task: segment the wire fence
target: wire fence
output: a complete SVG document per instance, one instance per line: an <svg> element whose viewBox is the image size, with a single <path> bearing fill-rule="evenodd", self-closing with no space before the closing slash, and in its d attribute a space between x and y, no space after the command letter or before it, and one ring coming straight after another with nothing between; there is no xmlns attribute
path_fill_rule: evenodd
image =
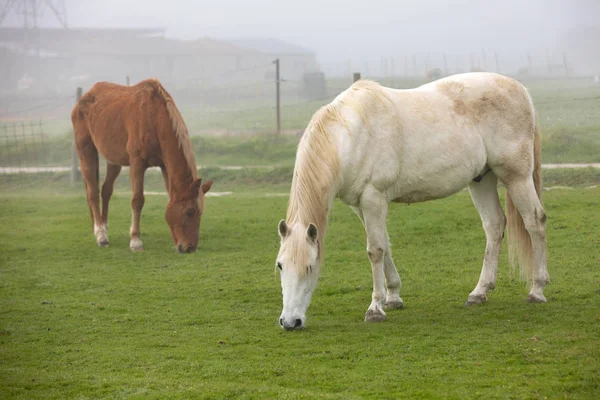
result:
<svg viewBox="0 0 600 400"><path fill-rule="evenodd" d="M221 72L220 79L199 76L193 79L178 80L173 78L159 79L174 98L192 135L238 135L271 134L276 132L277 124L276 84L275 69L272 64L262 64L257 66ZM13 168L64 166L71 153L72 133L70 114L76 100L74 87L72 95L33 97L24 95L0 96L0 166ZM324 79L316 83L318 90L311 90L311 83L297 78L288 78L283 69L279 82L281 103L280 108L281 134L300 135L317 109L331 101L354 82L352 74L343 77ZM546 107L553 112L546 113L548 119L560 114L565 121L572 109L578 109L580 120L598 120L594 104L598 105L600 98L600 84L591 77L528 77L524 82L527 87L533 88L535 105L540 109ZM400 89L415 87L429 81L425 76L396 75L379 77L363 73L362 77L377 80L386 86ZM251 70L257 78L245 82L239 78ZM123 75L122 85L129 80L133 82L141 80ZM231 83L223 84L223 77L231 77ZM562 104L572 104L571 108L562 111ZM578 104L586 106L581 109Z"/></svg>
<svg viewBox="0 0 600 400"><path fill-rule="evenodd" d="M44 123L40 120L38 121L4 123L0 125L0 166L5 167L19 168L26 167L44 167L48 165L49 161L48 157L49 153L47 148L48 138L44 133Z"/></svg>

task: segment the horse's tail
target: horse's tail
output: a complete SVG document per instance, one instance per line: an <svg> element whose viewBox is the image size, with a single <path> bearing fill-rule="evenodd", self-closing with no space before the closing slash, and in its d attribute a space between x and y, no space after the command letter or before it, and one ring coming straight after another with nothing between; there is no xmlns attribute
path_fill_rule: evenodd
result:
<svg viewBox="0 0 600 400"><path fill-rule="evenodd" d="M87 112L87 101L94 101L94 96L88 92L77 102L72 111L71 118L74 136L73 147L72 151L76 151L80 160L82 157L76 144L78 136L90 136L89 130L85 116ZM89 163L95 163L96 175L96 181L98 185L100 184L98 151L92 141L91 145L93 148L93 153L96 157L92 160L85 160ZM88 201L88 206L92 223L92 229L94 229L94 218L91 206ZM83 179L87 192L87 180ZM81 170L77 172L81 175Z"/></svg>
<svg viewBox="0 0 600 400"><path fill-rule="evenodd" d="M166 109L170 119L173 133L176 137L187 161L195 171L196 165L195 158L187 127L180 112L179 111L172 97L157 79L149 79L158 94L163 100L166 106Z"/></svg>
<svg viewBox="0 0 600 400"><path fill-rule="evenodd" d="M509 259L512 271L516 269L518 263L521 278L529 282L531 281L534 262L531 238L525 227L524 222L507 191L506 196L506 209ZM539 129L536 121L534 133L534 146L533 150L534 160L533 172L532 175L536 193L541 203L542 185L541 162L541 145Z"/></svg>

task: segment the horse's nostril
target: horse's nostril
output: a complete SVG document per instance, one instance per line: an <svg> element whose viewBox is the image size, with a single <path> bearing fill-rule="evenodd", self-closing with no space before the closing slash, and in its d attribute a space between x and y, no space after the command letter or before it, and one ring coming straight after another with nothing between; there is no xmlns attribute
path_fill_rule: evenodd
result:
<svg viewBox="0 0 600 400"><path fill-rule="evenodd" d="M183 253L183 248L181 244L180 243L177 247L177 249L179 253Z"/></svg>
<svg viewBox="0 0 600 400"><path fill-rule="evenodd" d="M296 319L295 322L294 328L296 328L301 327L302 323L302 320L300 319Z"/></svg>
<svg viewBox="0 0 600 400"><path fill-rule="evenodd" d="M280 317L279 322L280 326L283 326L283 319L281 318Z"/></svg>

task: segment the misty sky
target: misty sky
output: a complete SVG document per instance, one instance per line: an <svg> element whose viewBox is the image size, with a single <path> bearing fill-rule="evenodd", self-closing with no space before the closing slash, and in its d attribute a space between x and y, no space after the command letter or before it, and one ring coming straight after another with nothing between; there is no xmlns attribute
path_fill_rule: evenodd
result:
<svg viewBox="0 0 600 400"><path fill-rule="evenodd" d="M457 53L475 51L524 51L552 46L559 34L579 25L599 25L600 0L458 0L452 1L430 0L279 0L205 0L195 1L173 0L66 0L69 25L75 27L164 27L169 37L191 39L200 37L223 38L278 38L316 51L319 61L325 62L366 59L416 52L442 52ZM52 24L47 14L45 25ZM16 22L11 18L8 23L12 25Z"/></svg>

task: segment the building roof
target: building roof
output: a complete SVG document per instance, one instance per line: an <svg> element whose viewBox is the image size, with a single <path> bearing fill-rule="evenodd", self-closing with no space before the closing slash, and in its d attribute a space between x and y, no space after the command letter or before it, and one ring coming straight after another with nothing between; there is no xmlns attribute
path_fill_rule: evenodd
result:
<svg viewBox="0 0 600 400"><path fill-rule="evenodd" d="M36 30L26 30L19 28L0 28L0 44L13 48L25 47L30 49L39 43L39 47L45 54L72 54L140 56L145 55L195 55L199 54L214 55L244 55L256 53L256 51L223 41L206 38L188 41L165 38L163 29L80 29L44 28ZM23 46L26 42L28 46Z"/></svg>
<svg viewBox="0 0 600 400"><path fill-rule="evenodd" d="M229 42L235 45L267 54L278 55L296 55L300 54L309 55L315 54L313 50L308 49L280 40L269 38L264 39L244 39L230 40Z"/></svg>
<svg viewBox="0 0 600 400"><path fill-rule="evenodd" d="M0 41L19 41L26 37L32 38L39 37L49 40L63 40L73 38L83 38L88 39L134 37L161 36L164 37L165 30L162 28L145 28L139 29L117 28L35 28L25 29L21 27L0 27Z"/></svg>

